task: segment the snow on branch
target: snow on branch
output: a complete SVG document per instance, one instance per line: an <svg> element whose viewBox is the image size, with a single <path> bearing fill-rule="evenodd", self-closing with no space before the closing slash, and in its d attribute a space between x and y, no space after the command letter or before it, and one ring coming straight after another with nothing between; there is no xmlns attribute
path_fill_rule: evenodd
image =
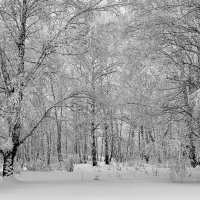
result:
<svg viewBox="0 0 200 200"><path fill-rule="evenodd" d="M2 153L2 154L7 151L9 151L13 149L13 144L12 137L9 137L7 141L0 147L0 153Z"/></svg>

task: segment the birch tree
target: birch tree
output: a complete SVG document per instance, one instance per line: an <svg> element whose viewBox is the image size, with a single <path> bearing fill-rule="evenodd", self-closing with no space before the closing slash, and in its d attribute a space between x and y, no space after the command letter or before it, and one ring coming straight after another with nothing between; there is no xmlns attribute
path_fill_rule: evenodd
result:
<svg viewBox="0 0 200 200"><path fill-rule="evenodd" d="M65 56L77 53L82 53L84 49L81 44L82 40L76 37L76 42L72 42L70 38L67 34L69 30L72 30L75 25L84 23L85 19L91 17L92 12L102 11L106 9L111 8L113 4L106 5L101 3L103 1L90 1L86 2L82 1L54 1L20 0L22 1L9 0L9 1L0 1L1 32L0 51L1 71L2 101L2 117L4 118L8 125L7 137L5 143L0 147L0 151L4 158L3 171L3 177L9 177L13 175L13 163L18 147L28 138L33 135L34 131L48 114L52 108L47 109L42 117L29 133L26 133L23 137L21 133L23 128L22 119L22 107L28 93L29 87L38 75L41 69L47 67L51 56L61 50L64 43L65 47L64 52ZM122 5L120 2L114 5L114 8ZM63 99L68 99L74 95L70 95L69 97Z"/></svg>

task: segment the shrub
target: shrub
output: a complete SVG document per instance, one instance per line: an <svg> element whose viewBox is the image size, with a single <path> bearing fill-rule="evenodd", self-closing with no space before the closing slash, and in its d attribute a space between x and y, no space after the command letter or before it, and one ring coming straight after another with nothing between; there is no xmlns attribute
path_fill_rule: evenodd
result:
<svg viewBox="0 0 200 200"><path fill-rule="evenodd" d="M38 162L33 162L25 164L26 167L28 171L52 171L52 167L51 166L46 164L45 162L41 161L36 161Z"/></svg>
<svg viewBox="0 0 200 200"><path fill-rule="evenodd" d="M186 161L183 157L182 159L174 158L176 159L172 159L170 165L170 174L171 180L172 182L179 181L184 181L184 178L185 180L187 173L188 175L187 166L186 168L187 164Z"/></svg>

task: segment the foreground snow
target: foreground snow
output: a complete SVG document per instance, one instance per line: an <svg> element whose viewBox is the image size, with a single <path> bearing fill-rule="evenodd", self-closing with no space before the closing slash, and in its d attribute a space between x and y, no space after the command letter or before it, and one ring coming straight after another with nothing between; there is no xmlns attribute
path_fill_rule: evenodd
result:
<svg viewBox="0 0 200 200"><path fill-rule="evenodd" d="M171 183L169 176L169 169L158 169L158 176L152 176L155 175L155 170L150 165L143 168L121 166L116 169L116 166L110 166L110 167L102 165L98 167L93 168L88 164L76 165L74 172L59 171L47 172L24 172L19 175L16 175L16 180L12 183L0 182L0 199L8 200L13 199L18 200L54 200L67 199L72 200L79 199L96 200L100 199L105 200L131 199L138 200L148 200L152 199L157 200L157 199L162 200L166 199L175 200L189 200L200 196L199 184L200 170L199 168L192 171L192 175L188 177L188 179L181 183Z"/></svg>

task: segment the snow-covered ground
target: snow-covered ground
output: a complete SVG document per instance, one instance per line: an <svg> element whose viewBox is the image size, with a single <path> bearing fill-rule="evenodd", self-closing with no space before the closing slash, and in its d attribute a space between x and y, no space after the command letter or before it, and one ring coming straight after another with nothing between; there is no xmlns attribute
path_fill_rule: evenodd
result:
<svg viewBox="0 0 200 200"><path fill-rule="evenodd" d="M177 183L172 183L169 177L169 169L163 168L158 169L158 175L155 176L156 169L150 166L140 167L131 167L123 166L117 167L114 165L109 167L102 164L98 167L92 168L90 164L83 164L81 165L76 165L74 172L59 171L47 172L23 172L19 175L16 175L16 181L12 183L7 183L0 181L0 200L8 200L13 199L18 200L66 200L64 199L73 200L77 199L84 200L91 200L89 199L98 200L98 199L105 200L117 200L119 199L124 200L128 199L141 200L165 200L163 199L172 200L188 200L200 197L200 177L200 168L193 169L191 174L185 181Z"/></svg>

